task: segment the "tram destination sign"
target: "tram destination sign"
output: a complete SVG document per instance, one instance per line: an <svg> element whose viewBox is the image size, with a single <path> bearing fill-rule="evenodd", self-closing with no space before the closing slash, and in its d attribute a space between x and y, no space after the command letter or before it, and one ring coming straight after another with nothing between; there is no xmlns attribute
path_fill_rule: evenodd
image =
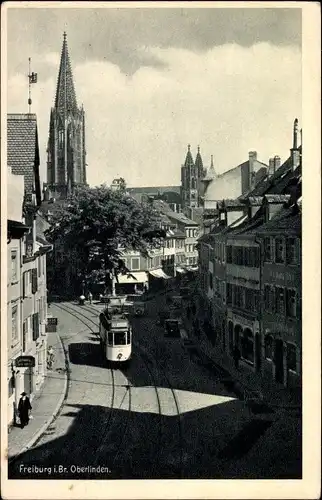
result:
<svg viewBox="0 0 322 500"><path fill-rule="evenodd" d="M15 366L18 367L35 367L35 358L32 356L19 356L15 361Z"/></svg>

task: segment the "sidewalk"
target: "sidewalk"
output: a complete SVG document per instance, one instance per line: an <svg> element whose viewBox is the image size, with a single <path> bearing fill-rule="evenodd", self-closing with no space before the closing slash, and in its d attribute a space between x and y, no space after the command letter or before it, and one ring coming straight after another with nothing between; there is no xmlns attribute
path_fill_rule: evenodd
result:
<svg viewBox="0 0 322 500"><path fill-rule="evenodd" d="M59 411L67 392L67 379L66 360L63 346L58 333L53 333L49 332L47 339L47 346L52 345L54 349L55 359L53 365L52 370L48 370L42 388L34 397L32 403L32 409L31 413L33 418L25 428L21 429L19 424L11 427L8 437L8 460L10 461L33 446L53 421Z"/></svg>
<svg viewBox="0 0 322 500"><path fill-rule="evenodd" d="M198 338L195 334L192 326L188 320L184 317L184 321L188 336L200 349L204 356L208 358L213 364L217 366L222 373L223 377L234 382L235 389L240 393L244 395L245 399L259 399L273 408L280 409L288 409L297 410L301 408L300 396L296 394L292 394L287 388L278 386L260 375L251 371L240 364L240 368L236 369L233 361L219 346L215 347L209 340L204 331L201 330Z"/></svg>

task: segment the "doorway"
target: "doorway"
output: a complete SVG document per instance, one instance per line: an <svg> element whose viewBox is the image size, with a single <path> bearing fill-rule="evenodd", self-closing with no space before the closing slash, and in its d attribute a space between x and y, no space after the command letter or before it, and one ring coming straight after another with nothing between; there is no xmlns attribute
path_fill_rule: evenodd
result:
<svg viewBox="0 0 322 500"><path fill-rule="evenodd" d="M283 364L284 356L283 341L280 339L275 339L275 381L282 384L284 383L284 362Z"/></svg>

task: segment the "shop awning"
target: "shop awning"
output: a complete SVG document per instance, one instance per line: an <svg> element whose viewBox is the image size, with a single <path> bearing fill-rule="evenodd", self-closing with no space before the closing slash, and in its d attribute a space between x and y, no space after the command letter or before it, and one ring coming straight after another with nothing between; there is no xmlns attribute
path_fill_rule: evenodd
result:
<svg viewBox="0 0 322 500"><path fill-rule="evenodd" d="M153 277L165 279L170 279L170 277L164 273L165 272L161 269L159 269L150 271L149 272Z"/></svg>
<svg viewBox="0 0 322 500"><path fill-rule="evenodd" d="M177 267L175 268L176 272L177 272L181 274L185 274L186 272L186 270L180 267Z"/></svg>
<svg viewBox="0 0 322 500"><path fill-rule="evenodd" d="M121 284L130 284L141 283L145 283L148 281L147 274L146 272L131 272L130 274L120 275L118 275L118 283Z"/></svg>

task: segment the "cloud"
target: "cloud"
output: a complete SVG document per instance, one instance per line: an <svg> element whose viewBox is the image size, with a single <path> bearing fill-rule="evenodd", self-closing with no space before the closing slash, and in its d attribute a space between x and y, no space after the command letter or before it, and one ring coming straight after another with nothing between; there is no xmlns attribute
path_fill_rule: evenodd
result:
<svg viewBox="0 0 322 500"><path fill-rule="evenodd" d="M222 172L248 159L248 150L257 150L260 161L268 162L268 157L278 154L284 159L288 156L291 145L293 119L297 116L301 121L301 53L297 47L277 47L264 42L247 48L234 44L226 44L201 53L175 48L141 47L138 52L161 62L159 67L141 67L131 76L125 75L118 66L110 62L90 61L75 66L73 71L78 102L84 104L86 115L86 131L88 178L89 184L110 183L115 176L123 176L130 185L155 185L180 184L180 169L189 142L195 155L199 143L204 162L207 166L213 153L217 172ZM58 70L58 64L55 75L33 86L33 110L38 114L42 167L44 175L50 108L53 101ZM9 103L8 111L23 112L26 108L26 78L19 73L9 79L8 97Z"/></svg>

